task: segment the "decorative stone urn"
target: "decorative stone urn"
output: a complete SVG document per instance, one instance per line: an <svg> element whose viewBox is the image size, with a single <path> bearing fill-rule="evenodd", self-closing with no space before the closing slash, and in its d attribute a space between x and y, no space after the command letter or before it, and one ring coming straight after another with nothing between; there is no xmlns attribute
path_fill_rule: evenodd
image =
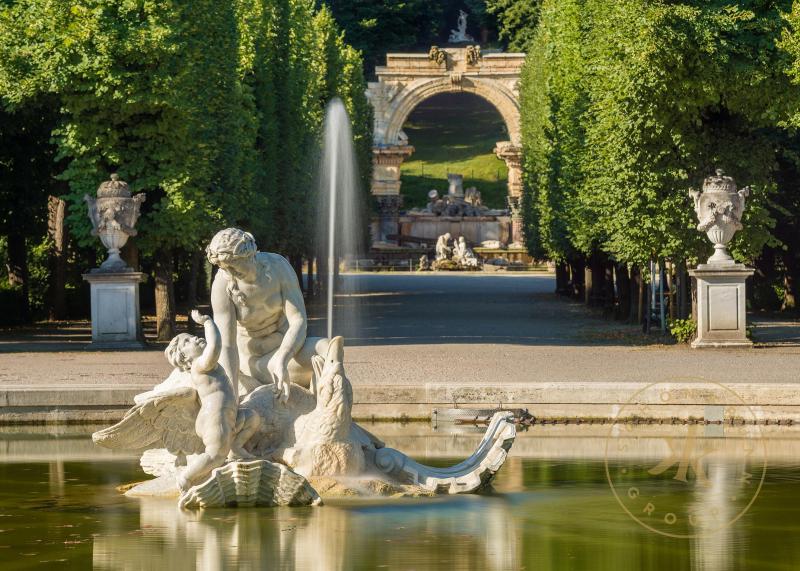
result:
<svg viewBox="0 0 800 571"><path fill-rule="evenodd" d="M749 186L738 190L733 177L725 176L723 170L717 169L715 175L706 178L703 183L702 193L694 190L688 191L694 201L694 207L699 222L697 229L706 233L710 241L714 244L715 252L708 260L708 264L717 265L721 264L728 265L736 263L727 250L727 245L733 237L735 232L742 229L741 219L745 205L745 199L749 194Z"/></svg>
<svg viewBox="0 0 800 571"><path fill-rule="evenodd" d="M92 234L99 237L104 246L108 249L108 257L95 272L119 272L132 271L120 257L120 250L126 243L129 237L136 236L135 226L140 214L140 207L146 198L145 194L140 193L132 197L129 186L126 182L120 180L116 173L111 175L111 180L101 183L97 191L97 199L85 194L84 199L88 206L88 214L93 226Z"/></svg>
<svg viewBox="0 0 800 571"><path fill-rule="evenodd" d="M749 191L748 186L738 191L734 180L718 169L715 175L705 178L702 192L690 191L699 223L696 229L706 233L716 250L707 262L688 272L695 279L697 298L697 337L692 343L692 348L717 347L727 348L738 347L752 347L752 342L747 338L746 323L746 279L754 273L752 269L736 263L727 251L727 245L738 230L742 229L741 218Z"/></svg>
<svg viewBox="0 0 800 571"><path fill-rule="evenodd" d="M88 349L124 349L144 347L140 317L139 284L146 279L146 275L127 266L120 256L120 250L131 236L136 236L137 232L134 227L139 217L141 204L146 199L143 193L132 196L127 183L120 180L117 174L112 174L110 180L99 185L96 199L85 194L84 199L88 206L88 214L93 226L93 235L98 236L108 251L108 258L97 268L83 274L83 279L90 283L91 301L92 341Z"/></svg>

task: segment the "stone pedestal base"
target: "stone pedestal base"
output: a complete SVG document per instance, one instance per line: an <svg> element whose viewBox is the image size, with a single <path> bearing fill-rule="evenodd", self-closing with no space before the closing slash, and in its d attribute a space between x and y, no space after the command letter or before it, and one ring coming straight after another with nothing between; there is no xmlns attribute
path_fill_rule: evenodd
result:
<svg viewBox="0 0 800 571"><path fill-rule="evenodd" d="M692 348L751 347L753 343L746 337L746 279L755 272L741 264L703 264L688 273L697 280L697 337L691 344Z"/></svg>
<svg viewBox="0 0 800 571"><path fill-rule="evenodd" d="M91 306L92 342L87 349L136 349L145 347L141 328L139 298L139 284L147 278L144 273L131 271L127 272L98 272L83 274L83 279L91 284Z"/></svg>

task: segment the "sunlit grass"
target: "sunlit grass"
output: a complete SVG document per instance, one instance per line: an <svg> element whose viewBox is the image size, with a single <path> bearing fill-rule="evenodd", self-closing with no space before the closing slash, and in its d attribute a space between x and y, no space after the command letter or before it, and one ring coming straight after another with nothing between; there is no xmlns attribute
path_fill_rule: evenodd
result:
<svg viewBox="0 0 800 571"><path fill-rule="evenodd" d="M464 187L476 186L482 194L484 204L496 208L505 207L505 198L507 194L507 168L504 162L494 155L493 150L498 141L508 140L507 130L500 115L488 102L477 96L465 93L437 95L424 102L412 112L403 128L416 152L402 166L402 192L406 208L424 206L427 202L427 192L434 188L443 194L447 189L447 172L464 174Z"/></svg>

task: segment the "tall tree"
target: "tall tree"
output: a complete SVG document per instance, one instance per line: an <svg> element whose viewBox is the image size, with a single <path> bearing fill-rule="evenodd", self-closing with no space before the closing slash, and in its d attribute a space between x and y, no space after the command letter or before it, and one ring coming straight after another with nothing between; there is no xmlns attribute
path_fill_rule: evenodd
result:
<svg viewBox="0 0 800 571"><path fill-rule="evenodd" d="M83 0L71 3L24 0L13 6L17 48L4 76L21 79L15 93L21 99L30 84L58 93L64 112L63 124L56 132L60 156L69 163L61 177L69 183L70 224L77 239L84 244L94 243L82 202L83 194L93 193L98 183L115 171L132 184L132 190L148 192L147 208L140 221L138 247L155 259L159 339L168 339L174 333L174 294L172 290L172 259L177 248L192 249L226 219L231 219L248 194L247 149L252 146L245 136L248 118L237 78L238 48L236 20L231 5L207 0L164 3L108 3L101 0Z"/></svg>
<svg viewBox="0 0 800 571"><path fill-rule="evenodd" d="M7 280L10 286L20 291L20 319L28 319L30 311L29 296L30 291L28 259L28 250L39 241L46 228L48 194L52 191L56 166L54 161L55 147L50 143L51 132L59 115L50 97L26 100L25 104L12 107L0 97L0 182L0 236L5 236L7 248ZM3 110L3 104L9 106Z"/></svg>
<svg viewBox="0 0 800 571"><path fill-rule="evenodd" d="M506 40L509 49L516 51L525 52L534 38L539 17L540 7L542 0L485 0L486 11L496 17L500 40Z"/></svg>

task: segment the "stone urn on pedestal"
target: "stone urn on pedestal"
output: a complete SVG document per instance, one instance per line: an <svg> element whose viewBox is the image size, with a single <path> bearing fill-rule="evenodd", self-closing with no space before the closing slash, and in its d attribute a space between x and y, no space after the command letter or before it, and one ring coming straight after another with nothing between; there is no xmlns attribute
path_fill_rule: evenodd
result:
<svg viewBox="0 0 800 571"><path fill-rule="evenodd" d="M741 219L745 206L745 199L749 193L749 186L738 190L733 178L718 169L715 175L706 178L703 183L702 192L690 191L698 221L697 229L705 233L714 246L714 253L707 261L688 273L697 281L697 337L692 344L692 348L711 347L743 347L752 346L752 342L746 337L746 280L755 271L735 261L726 248L737 231L742 229Z"/></svg>
<svg viewBox="0 0 800 571"><path fill-rule="evenodd" d="M93 349L102 348L117 349L124 348L140 348L144 346L141 329L139 301L139 283L145 280L145 275L129 267L120 256L120 250L127 242L129 238L136 235L135 225L140 215L140 207L145 198L144 194L132 196L127 183L118 179L118 175L113 174L110 179L99 186L96 199L86 194L84 199L88 207L88 214L93 226L92 234L98 236L108 251L108 257L99 267L82 276L91 285L92 344L88 347Z"/></svg>

